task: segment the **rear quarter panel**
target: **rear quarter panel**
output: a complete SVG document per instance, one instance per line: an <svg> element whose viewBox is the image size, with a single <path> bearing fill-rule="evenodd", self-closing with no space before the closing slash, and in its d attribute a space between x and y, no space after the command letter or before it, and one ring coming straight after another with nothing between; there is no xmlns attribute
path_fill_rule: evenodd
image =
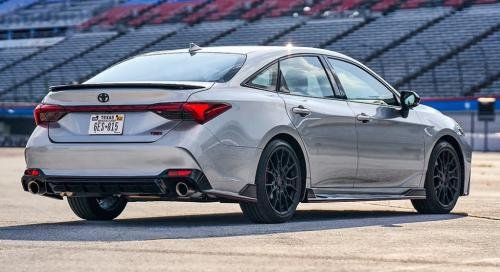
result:
<svg viewBox="0 0 500 272"><path fill-rule="evenodd" d="M212 120L211 120L204 125L223 145L245 151L254 153L253 159L248 160L248 156L243 156L244 160L239 159L237 156L232 157L230 164L231 166L219 166L222 167L234 167L238 165L245 165L240 169L246 169L249 183L254 183L258 163L263 150L267 144L274 136L283 133L290 135L301 145L307 163L308 160L302 141L297 133L286 112L284 101L277 93L249 88L237 85L227 84L217 84L209 91L193 94L188 101L225 102L231 104L231 109ZM218 160L214 156L212 160Z"/></svg>

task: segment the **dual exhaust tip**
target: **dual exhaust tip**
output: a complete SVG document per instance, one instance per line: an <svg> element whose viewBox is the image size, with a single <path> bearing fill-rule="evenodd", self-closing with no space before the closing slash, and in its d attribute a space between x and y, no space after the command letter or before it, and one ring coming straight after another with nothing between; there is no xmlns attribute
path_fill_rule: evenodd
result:
<svg viewBox="0 0 500 272"><path fill-rule="evenodd" d="M41 195L45 193L45 185L42 183L36 180L32 180L34 181L30 181L27 185L27 188L30 193L35 194Z"/></svg>
<svg viewBox="0 0 500 272"><path fill-rule="evenodd" d="M178 182L175 187L176 194L180 197L189 197L196 193L196 191L190 187L190 186L183 182Z"/></svg>

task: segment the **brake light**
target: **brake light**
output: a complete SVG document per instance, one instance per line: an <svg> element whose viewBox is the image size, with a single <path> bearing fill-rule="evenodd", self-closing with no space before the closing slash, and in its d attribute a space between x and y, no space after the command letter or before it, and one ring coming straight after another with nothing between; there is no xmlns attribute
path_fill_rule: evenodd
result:
<svg viewBox="0 0 500 272"><path fill-rule="evenodd" d="M226 111L232 107L228 104L224 104L202 103L184 103L182 109L186 112L190 113L197 122L201 124L205 123Z"/></svg>
<svg viewBox="0 0 500 272"><path fill-rule="evenodd" d="M57 105L48 105L40 104L35 108L34 113L34 118L37 125L47 124L47 123L51 122L55 122L62 118L66 113L64 109L64 107Z"/></svg>

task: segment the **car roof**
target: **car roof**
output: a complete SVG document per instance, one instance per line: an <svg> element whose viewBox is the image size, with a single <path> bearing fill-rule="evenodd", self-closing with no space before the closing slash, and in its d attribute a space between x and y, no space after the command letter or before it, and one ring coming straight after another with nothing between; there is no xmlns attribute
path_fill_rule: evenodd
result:
<svg viewBox="0 0 500 272"><path fill-rule="evenodd" d="M225 53L244 54L250 57L257 57L265 55L274 54L278 57L294 54L318 54L334 56L355 61L355 60L347 56L337 52L328 50L308 47L282 46L219 46L215 47L201 47L201 49L196 51L197 54L202 52L207 53ZM171 53L188 53L189 49L180 49L170 50L151 52L143 55L151 55Z"/></svg>

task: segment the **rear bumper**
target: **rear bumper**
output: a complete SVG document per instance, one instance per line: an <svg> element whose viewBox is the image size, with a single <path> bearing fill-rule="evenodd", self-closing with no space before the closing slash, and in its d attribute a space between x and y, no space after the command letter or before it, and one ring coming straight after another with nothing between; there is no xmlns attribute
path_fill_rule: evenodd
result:
<svg viewBox="0 0 500 272"><path fill-rule="evenodd" d="M168 170L156 176L137 176L133 177L119 176L80 176L76 177L72 176L53 176L47 175L42 172L39 176L32 176L24 175L21 181L23 189L28 192L29 183L37 183L39 190L35 194L60 199L64 196L79 197L95 197L120 196L132 200L144 200L148 199L163 200L186 200L209 201L235 200L238 201L255 201L255 196L250 193L251 189L243 190L241 194L236 194L229 192L221 192L213 189L203 173L198 170L193 170L189 176L183 177L171 177L167 176ZM180 197L176 191L176 185L181 182L188 185L194 192L192 196Z"/></svg>

